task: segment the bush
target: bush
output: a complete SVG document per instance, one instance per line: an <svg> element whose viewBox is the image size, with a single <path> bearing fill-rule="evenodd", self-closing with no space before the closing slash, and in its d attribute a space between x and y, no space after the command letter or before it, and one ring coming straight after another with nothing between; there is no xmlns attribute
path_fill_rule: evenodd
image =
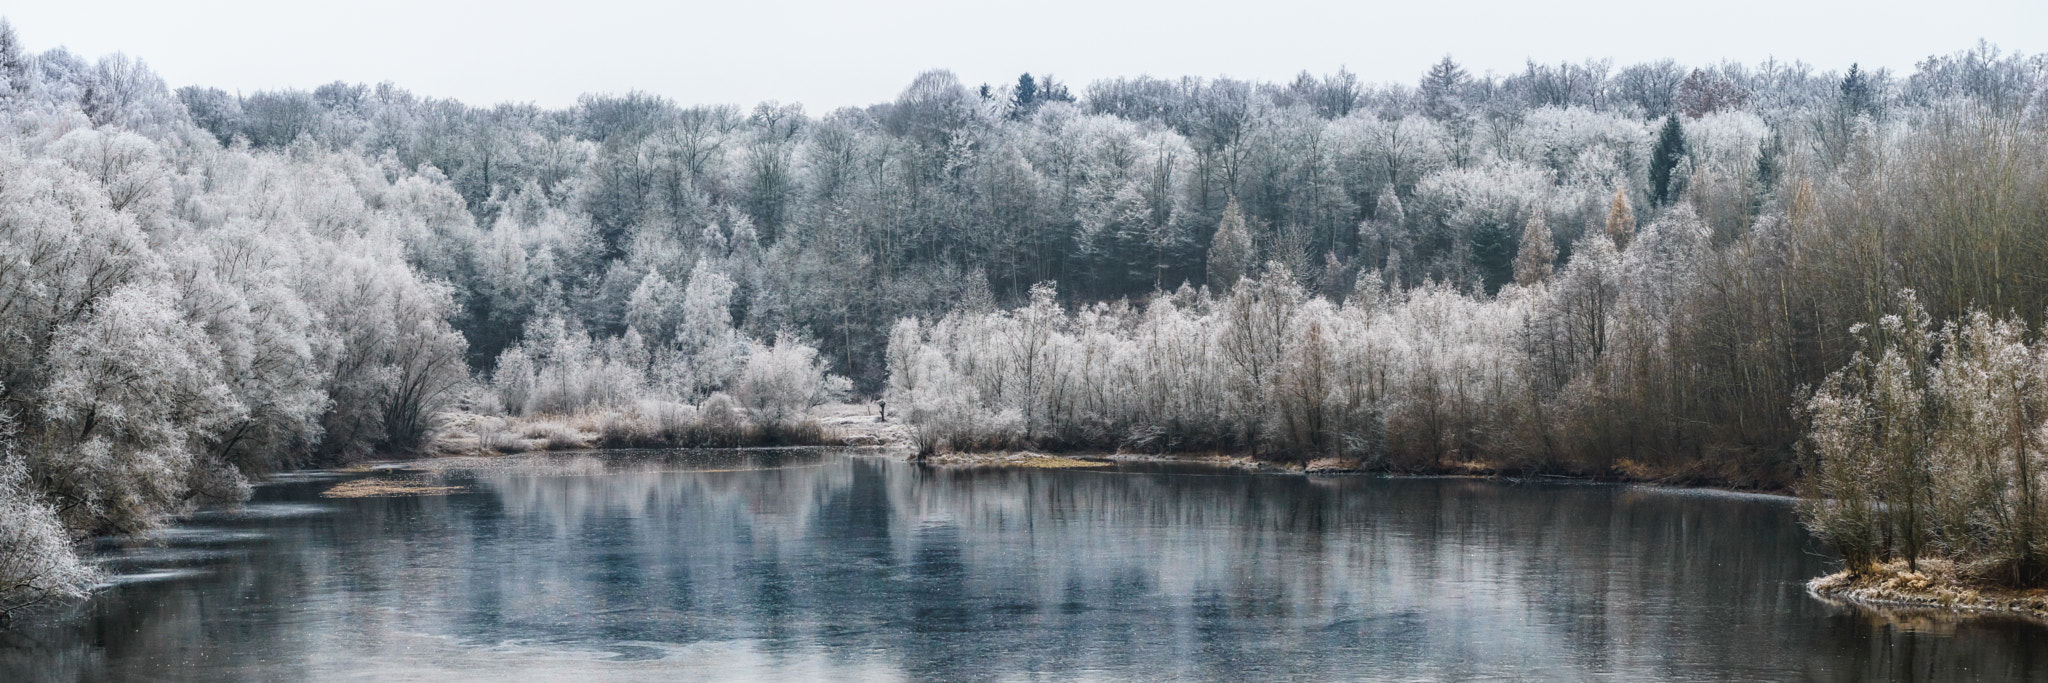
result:
<svg viewBox="0 0 2048 683"><path fill-rule="evenodd" d="M598 424L601 445L614 448L702 448L833 445L839 442L815 419L761 423L751 421L732 398L723 394L713 394L702 407L658 401L645 401L632 409L605 416Z"/></svg>

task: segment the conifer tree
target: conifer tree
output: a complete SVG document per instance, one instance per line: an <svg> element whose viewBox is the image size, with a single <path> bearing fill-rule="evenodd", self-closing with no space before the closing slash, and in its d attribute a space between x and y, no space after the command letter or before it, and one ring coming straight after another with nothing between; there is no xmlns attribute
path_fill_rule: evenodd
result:
<svg viewBox="0 0 2048 683"><path fill-rule="evenodd" d="M0 83L5 85L5 90L15 93L25 93L29 87L29 66L16 33L10 22L4 18L0 18Z"/></svg>
<svg viewBox="0 0 2048 683"><path fill-rule="evenodd" d="M1469 78L1468 73L1447 55L1429 69L1419 88L1424 114L1438 121L1446 121L1456 116L1460 110L1458 98L1460 90Z"/></svg>
<svg viewBox="0 0 2048 683"><path fill-rule="evenodd" d="M1228 289L1250 271L1256 256L1246 223L1237 199L1233 195L1229 200L1209 251L1208 270L1210 286L1220 291Z"/></svg>
<svg viewBox="0 0 2048 683"><path fill-rule="evenodd" d="M1876 115L1876 99L1870 78L1860 69L1860 64L1852 64L1848 72L1839 85L1842 105L1850 116L1869 114Z"/></svg>
<svg viewBox="0 0 2048 683"><path fill-rule="evenodd" d="M1400 229L1406 222L1406 213L1402 203L1394 189L1393 185L1389 184L1382 187L1381 191L1376 200L1376 212L1375 219L1384 223L1394 229Z"/></svg>
<svg viewBox="0 0 2048 683"><path fill-rule="evenodd" d="M1624 250L1634 235L1636 223L1632 208L1626 197L1626 189L1617 189L1610 206L1610 210L1605 225L1605 233L1617 250Z"/></svg>
<svg viewBox="0 0 2048 683"><path fill-rule="evenodd" d="M1672 173L1686 153L1686 143L1682 126L1675 113L1668 116L1653 151L1649 171L1649 178L1655 200L1661 204L1670 201L1671 181Z"/></svg>
<svg viewBox="0 0 2048 683"><path fill-rule="evenodd" d="M1022 119L1028 117L1036 108L1039 101L1039 89L1036 81L1030 73L1024 73L1019 77L1013 93L1010 115L1012 119Z"/></svg>
<svg viewBox="0 0 2048 683"><path fill-rule="evenodd" d="M1556 251L1551 232L1541 214L1530 217L1520 238L1521 242L1515 264L1515 279L1517 284L1527 286L1546 281L1553 272Z"/></svg>

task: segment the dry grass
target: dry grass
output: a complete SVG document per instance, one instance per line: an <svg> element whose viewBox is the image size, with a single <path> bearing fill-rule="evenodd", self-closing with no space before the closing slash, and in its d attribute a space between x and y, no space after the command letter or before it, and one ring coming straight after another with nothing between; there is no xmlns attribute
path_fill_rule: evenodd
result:
<svg viewBox="0 0 2048 683"><path fill-rule="evenodd" d="M587 449L591 447L590 442L581 432L571 428L552 428L547 431L544 441L546 450L574 450Z"/></svg>
<svg viewBox="0 0 2048 683"><path fill-rule="evenodd" d="M1214 451L1182 452L1161 454L1139 453L1120 453L1106 456L1112 460L1121 461L1190 464L1247 471L1296 471L1288 466L1258 459L1246 454Z"/></svg>
<svg viewBox="0 0 2048 683"><path fill-rule="evenodd" d="M2048 620L2048 589L2013 589L1974 581L1954 563L1938 559L1920 560L1918 571L1910 571L1904 561L1893 561L1857 572L1845 571L1814 579L1808 583L1808 588L1818 595L1870 605L1944 609L1965 612L2006 613Z"/></svg>
<svg viewBox="0 0 2048 683"><path fill-rule="evenodd" d="M451 426L437 433L430 451L440 456L505 455L535 451L568 451L607 448L720 448L782 446L844 446L837 429L828 429L817 419L804 419L789 423L757 423L744 419L705 419L694 406L649 401L629 408L567 415L507 416L481 416L470 414L449 414L446 418Z"/></svg>
<svg viewBox="0 0 2048 683"><path fill-rule="evenodd" d="M1025 458L1008 463L1014 466L1028 468L1051 469L1084 468L1110 466L1110 462L1084 460L1058 456L1039 456Z"/></svg>
<svg viewBox="0 0 2048 683"><path fill-rule="evenodd" d="M322 493L322 497L343 498L398 497L444 495L464 490L462 486L439 485L416 479L402 479L374 477L354 480L337 485Z"/></svg>
<svg viewBox="0 0 2048 683"><path fill-rule="evenodd" d="M966 467L1053 469L1105 467L1114 464L1106 461L1082 459L1028 452L972 453L944 453L928 457L924 462L932 465Z"/></svg>
<svg viewBox="0 0 2048 683"><path fill-rule="evenodd" d="M1312 460L1304 466L1303 471L1307 473L1342 473L1363 471L1366 467L1360 458L1341 458L1327 457Z"/></svg>

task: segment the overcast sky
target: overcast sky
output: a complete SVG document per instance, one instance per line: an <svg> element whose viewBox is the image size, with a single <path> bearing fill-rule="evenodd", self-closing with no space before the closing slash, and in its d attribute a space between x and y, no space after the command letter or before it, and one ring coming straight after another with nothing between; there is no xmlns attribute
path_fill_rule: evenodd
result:
<svg viewBox="0 0 2048 683"><path fill-rule="evenodd" d="M2006 49L2035 53L2048 47L2048 0L1726 0L1678 3L1667 0L1312 2L1296 0L1175 1L1043 0L1021 3L764 0L705 3L368 0L314 3L241 0L197 1L33 0L0 8L32 51L63 45L89 58L118 51L143 58L174 87L199 83L235 91L391 80L418 93L480 103L516 101L561 107L585 92L651 91L687 103L802 102L813 113L889 100L922 69L949 68L968 84L1011 82L1019 72L1049 73L1077 87L1102 77L1196 75L1284 81L1303 68L1321 74L1345 65L1369 81L1414 81L1433 60L1449 53L1475 73L1517 71L1528 57L1544 62L1612 57L1617 65L1668 57L1695 64L1728 59L1752 64L1773 56L1837 70L1852 62L1907 71L1921 57L1964 49L1982 38Z"/></svg>

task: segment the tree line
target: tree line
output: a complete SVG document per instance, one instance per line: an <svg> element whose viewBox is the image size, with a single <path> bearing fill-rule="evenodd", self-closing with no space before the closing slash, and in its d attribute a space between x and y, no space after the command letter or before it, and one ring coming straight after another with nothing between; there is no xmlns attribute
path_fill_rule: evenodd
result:
<svg viewBox="0 0 2048 683"><path fill-rule="evenodd" d="M1073 88L1045 75L971 88L944 70L919 74L894 101L813 115L799 105L687 106L647 93L583 96L574 107L474 106L379 84L236 94L196 85L173 90L137 59L24 52L10 27L0 27L0 332L0 396L9 429L0 521L0 580L15 597L73 593L89 576L68 543L83 535L141 530L198 501L240 497L252 472L415 448L450 408L519 413L634 407L665 414L709 404L776 422L846 392L900 396L932 446L1007 443L1145 449L1250 448L1280 458L1345 456L1414 469L1483 461L1525 470L1647 473L1781 486L1813 468L1795 405L1864 348L1860 339L1911 288L1934 321L1983 310L2038 325L2043 309L2043 59L1982 46L1924 61L1909 75L1804 65L1534 64L1509 75L1472 75L1447 56L1414 83L1369 84L1344 71L1281 83L1124 77Z"/></svg>

